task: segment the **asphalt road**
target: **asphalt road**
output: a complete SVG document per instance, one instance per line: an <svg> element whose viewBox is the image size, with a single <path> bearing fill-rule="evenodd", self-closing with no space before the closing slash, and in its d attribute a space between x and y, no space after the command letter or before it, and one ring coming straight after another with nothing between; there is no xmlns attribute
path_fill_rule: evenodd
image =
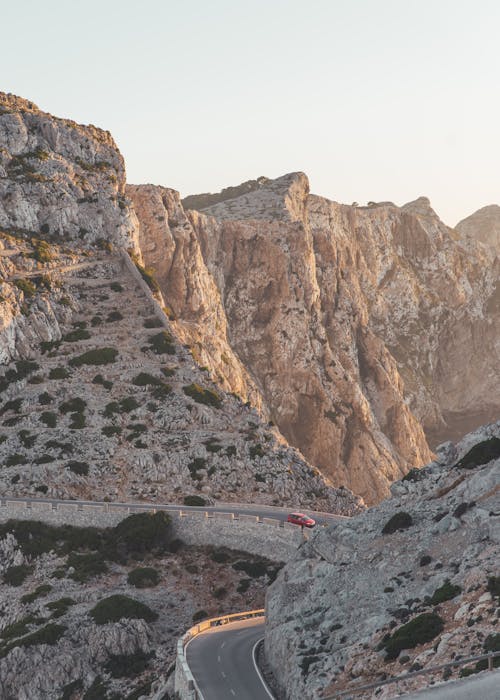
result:
<svg viewBox="0 0 500 700"><path fill-rule="evenodd" d="M205 700L269 700L273 697L262 683L253 662L253 647L264 635L264 621L260 618L252 620L245 620L210 629L191 640L186 647L186 658L192 673Z"/></svg>
<svg viewBox="0 0 500 700"><path fill-rule="evenodd" d="M128 508L132 511L163 510L170 512L187 512L191 511L215 513L231 513L257 516L261 518L272 518L286 521L288 513L295 511L303 512L305 509L295 508L287 508L246 504L235 503L212 506L185 506L178 504L142 503L138 502L132 503L94 501L86 500L55 499L47 498L13 497L1 496L0 501L1 505L8 501L15 501L41 503L49 503L54 505L72 503L78 505L106 505L111 512L114 508ZM330 524L343 518L343 516L325 513L320 513L306 509L306 514L310 515L316 520L317 524Z"/></svg>
<svg viewBox="0 0 500 700"><path fill-rule="evenodd" d="M500 671L486 672L477 677L473 677L459 681L449 683L445 685L427 689L414 694L404 696L405 700L500 700Z"/></svg>

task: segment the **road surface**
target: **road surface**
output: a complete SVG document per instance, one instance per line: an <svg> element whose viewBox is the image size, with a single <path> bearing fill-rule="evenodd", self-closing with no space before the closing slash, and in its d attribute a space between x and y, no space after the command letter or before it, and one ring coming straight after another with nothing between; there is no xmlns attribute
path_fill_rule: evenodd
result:
<svg viewBox="0 0 500 700"><path fill-rule="evenodd" d="M186 647L186 658L192 673L205 700L265 700L269 700L273 697L264 685L255 667L253 660L253 647L264 635L264 622L261 617L251 620L245 620L210 629L191 640Z"/></svg>
<svg viewBox="0 0 500 700"><path fill-rule="evenodd" d="M111 502L83 500L19 497L1 496L0 504L4 505L6 501L14 501L32 503L49 503L55 506L59 504L91 505L106 505L111 513L114 508L130 508L130 511L163 510L170 512L189 512L230 513L257 516L261 518L271 518L286 521L288 513L301 509L288 508L235 503L212 506L185 506L177 504L143 503L137 502L133 503ZM318 523L327 525L345 518L343 516L306 510L307 514L311 515Z"/></svg>
<svg viewBox="0 0 500 700"><path fill-rule="evenodd" d="M477 677L472 677L459 681L452 682L439 686L426 689L417 693L403 696L406 700L500 700L500 671L486 672Z"/></svg>

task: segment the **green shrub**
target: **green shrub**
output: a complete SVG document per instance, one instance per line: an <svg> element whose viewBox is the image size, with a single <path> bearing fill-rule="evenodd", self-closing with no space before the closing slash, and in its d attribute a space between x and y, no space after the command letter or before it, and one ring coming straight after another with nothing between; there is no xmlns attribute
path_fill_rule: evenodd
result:
<svg viewBox="0 0 500 700"><path fill-rule="evenodd" d="M65 466L69 470L79 476L84 476L88 475L89 471L89 467L88 463L80 461L73 460L68 462Z"/></svg>
<svg viewBox="0 0 500 700"><path fill-rule="evenodd" d="M500 599L500 576L492 576L488 578L487 586L487 590L492 596L494 598Z"/></svg>
<svg viewBox="0 0 500 700"><path fill-rule="evenodd" d="M155 354L163 354L165 353L171 355L175 354L175 348L172 336L166 330L159 333L149 337L148 343Z"/></svg>
<svg viewBox="0 0 500 700"><path fill-rule="evenodd" d="M84 413L72 413L71 416L71 422L69 426L70 429L83 429L86 425L86 421Z"/></svg>
<svg viewBox="0 0 500 700"><path fill-rule="evenodd" d="M99 315L94 315L96 316L92 317L91 322L92 327L94 327L102 325L103 322L101 316Z"/></svg>
<svg viewBox="0 0 500 700"><path fill-rule="evenodd" d="M132 553L136 555L145 553L156 549L162 551L164 550L168 542L170 534L170 526L171 520L169 515L164 511L160 511L156 513L139 513L131 515L120 522L112 531L114 541L118 550L120 550L128 554Z"/></svg>
<svg viewBox="0 0 500 700"><path fill-rule="evenodd" d="M7 533L12 533L16 539L21 550L26 556L35 557L52 550L61 555L84 549L96 550L102 548L105 542L108 531L95 528L74 527L69 525L55 526L38 521L18 520L10 520L5 523L0 523L0 539L4 538Z"/></svg>
<svg viewBox="0 0 500 700"><path fill-rule="evenodd" d="M107 321L108 322L116 322L122 320L124 318L122 314L118 310L114 310L108 314Z"/></svg>
<svg viewBox="0 0 500 700"><path fill-rule="evenodd" d="M129 572L127 579L128 583L138 588L154 587L160 582L160 576L157 570L151 567L139 567Z"/></svg>
<svg viewBox="0 0 500 700"><path fill-rule="evenodd" d="M204 443L205 447L207 451L212 453L216 453L223 449L223 446L218 443L212 439L210 439Z"/></svg>
<svg viewBox="0 0 500 700"><path fill-rule="evenodd" d="M145 372L141 372L132 379L132 383L137 386L159 385L163 384L161 379L150 374Z"/></svg>
<svg viewBox="0 0 500 700"><path fill-rule="evenodd" d="M500 438L496 437L493 437L475 445L455 466L456 468L469 469L473 469L478 466L480 466L500 457Z"/></svg>
<svg viewBox="0 0 500 700"><path fill-rule="evenodd" d="M409 528L413 523L411 516L408 513L401 511L392 516L388 522L385 525L382 531L382 534L391 534L397 531L403 530Z"/></svg>
<svg viewBox="0 0 500 700"><path fill-rule="evenodd" d="M75 604L74 598L59 598L58 600L54 600L50 603L46 603L46 608L52 612L51 618L55 619L61 617L66 614L71 606Z"/></svg>
<svg viewBox="0 0 500 700"><path fill-rule="evenodd" d="M35 487L35 491L45 494L48 492L48 487L46 484L42 484Z"/></svg>
<svg viewBox="0 0 500 700"><path fill-rule="evenodd" d="M241 579L236 589L238 593L243 593L247 592L249 588L251 583L251 579L249 578L245 578Z"/></svg>
<svg viewBox="0 0 500 700"><path fill-rule="evenodd" d="M39 404L42 405L48 405L54 401L54 397L46 391L45 391L39 395L38 400Z"/></svg>
<svg viewBox="0 0 500 700"><path fill-rule="evenodd" d="M68 575L74 580L80 582L86 582L93 577L107 572L108 568L102 554L98 553L80 554L72 553L68 556L67 563L67 567L73 567L75 571Z"/></svg>
<svg viewBox="0 0 500 700"><path fill-rule="evenodd" d="M67 401L60 404L59 409L61 413L80 412L84 411L86 407L86 401L78 397L76 398L72 398Z"/></svg>
<svg viewBox="0 0 500 700"><path fill-rule="evenodd" d="M120 412L120 406L117 401L112 401L107 404L104 409L103 414L104 417L110 417L114 414Z"/></svg>
<svg viewBox="0 0 500 700"><path fill-rule="evenodd" d="M408 471L402 479L402 481L416 482L420 481L423 477L425 473L421 469L417 468L412 468L409 472Z"/></svg>
<svg viewBox="0 0 500 700"><path fill-rule="evenodd" d="M84 365L103 365L113 363L115 362L119 352L116 349L108 347L98 348L86 352L81 355L72 358L69 362L70 365L77 367Z"/></svg>
<svg viewBox="0 0 500 700"><path fill-rule="evenodd" d="M77 691L83 690L83 683L82 679L78 679L65 685L62 689L62 693L59 700L73 700Z"/></svg>
<svg viewBox="0 0 500 700"><path fill-rule="evenodd" d="M20 398L7 401L1 409L0 411L0 415L10 410L14 411L19 414L22 403L22 399Z"/></svg>
<svg viewBox="0 0 500 700"><path fill-rule="evenodd" d="M4 573L3 578L4 583L12 586L17 587L23 584L26 579L32 572L32 567L24 564L20 565L16 565L8 567Z"/></svg>
<svg viewBox="0 0 500 700"><path fill-rule="evenodd" d="M69 377L70 375L67 369L61 367L57 367L50 370L49 375L49 379L57 379L57 380L70 378Z"/></svg>
<svg viewBox="0 0 500 700"><path fill-rule="evenodd" d="M409 622L399 628L382 642L382 646L386 652L388 660L395 659L401 650L406 649L411 649L419 645L430 641L440 634L444 628L443 620L436 613L424 613L419 615Z"/></svg>
<svg viewBox="0 0 500 700"><path fill-rule="evenodd" d="M26 594L20 598L20 602L26 604L33 602L38 598L46 595L52 590L52 586L49 584L42 584L37 587L32 593Z"/></svg>
<svg viewBox="0 0 500 700"><path fill-rule="evenodd" d="M33 461L37 465L46 464L51 463L55 461L55 457L51 455L47 454L43 454L41 455Z"/></svg>
<svg viewBox="0 0 500 700"><path fill-rule="evenodd" d="M48 411L44 411L40 416L40 421L44 423L47 427L51 428L55 428L57 424L57 416L54 412Z"/></svg>
<svg viewBox="0 0 500 700"><path fill-rule="evenodd" d="M90 615L99 626L111 622L116 622L122 619L143 619L147 622L154 622L158 617L157 613L152 610L146 605L134 599L124 595L116 594L102 600L90 611Z"/></svg>
<svg viewBox="0 0 500 700"><path fill-rule="evenodd" d="M261 457L265 456L265 453L263 449L261 444L257 443L254 445L250 446L249 452L252 459L254 459L257 457Z"/></svg>
<svg viewBox="0 0 500 700"><path fill-rule="evenodd" d="M138 270L142 277L149 287L154 293L160 291L159 285L154 276L154 271L150 268L146 268L141 265L133 256L133 260Z"/></svg>
<svg viewBox="0 0 500 700"><path fill-rule="evenodd" d="M29 626L32 625L37 624L42 621L34 615L30 614L5 627L0 633L0 637L4 639L12 639L26 635L29 631Z"/></svg>
<svg viewBox="0 0 500 700"><path fill-rule="evenodd" d="M18 424L22 417L23 416L17 415L16 416L9 418L4 421L3 420L3 425L8 427L12 427Z"/></svg>
<svg viewBox="0 0 500 700"><path fill-rule="evenodd" d="M120 412L124 413L128 413L140 406L139 402L133 397L126 397L121 399L119 403L120 407Z"/></svg>
<svg viewBox="0 0 500 700"><path fill-rule="evenodd" d="M267 574L267 566L264 562L258 561L239 560L232 565L233 570L241 571L245 572L249 577L254 578L259 578Z"/></svg>
<svg viewBox="0 0 500 700"><path fill-rule="evenodd" d="M144 327L150 329L155 328L159 328L163 326L163 324L162 320L157 317L151 317L144 320Z"/></svg>
<svg viewBox="0 0 500 700"><path fill-rule="evenodd" d="M52 623L49 623L48 625L28 635L15 640L2 649L0 651L0 656L5 657L14 647L29 647L43 644L48 645L55 645L63 635L66 629L66 627Z"/></svg>
<svg viewBox="0 0 500 700"><path fill-rule="evenodd" d="M209 617L209 614L204 610L199 610L193 614L192 619L193 623L195 623L195 624L200 621Z"/></svg>
<svg viewBox="0 0 500 700"><path fill-rule="evenodd" d="M118 282L115 281L110 284L110 289L115 292L122 292L124 291L124 287Z"/></svg>
<svg viewBox="0 0 500 700"><path fill-rule="evenodd" d="M5 465L6 467L15 466L22 464L26 464L27 462L27 458L23 455L16 453L8 456L5 461Z"/></svg>
<svg viewBox="0 0 500 700"><path fill-rule="evenodd" d="M105 665L105 671L115 678L132 677L136 676L144 672L148 668L149 662L154 653L146 653L139 650L134 653L127 655L111 655L108 662Z"/></svg>
<svg viewBox="0 0 500 700"><path fill-rule="evenodd" d="M36 287L30 280L26 279L16 279L14 282L15 286L24 293L25 298L30 298L34 296L36 292Z"/></svg>
<svg viewBox="0 0 500 700"><path fill-rule="evenodd" d="M436 605L446 601L452 599L461 593L462 590L460 586L451 584L448 578L443 585L435 590L431 598L430 597L430 602L432 605Z"/></svg>
<svg viewBox="0 0 500 700"><path fill-rule="evenodd" d="M204 506L206 505L206 501L203 497L196 495L189 495L184 497L184 505L189 506Z"/></svg>
<svg viewBox="0 0 500 700"><path fill-rule="evenodd" d="M102 427L101 431L106 437L110 437L114 435L120 435L122 431L122 428L118 426L108 425Z"/></svg>
<svg viewBox="0 0 500 700"><path fill-rule="evenodd" d="M89 339L91 336L89 332L84 329L76 329L69 332L63 336L63 340L67 342L77 342L83 340Z"/></svg>
<svg viewBox="0 0 500 700"><path fill-rule="evenodd" d="M195 383L183 387L184 393L198 403L213 406L216 408L220 408L222 403L221 397L214 391L210 389L204 388Z"/></svg>
<svg viewBox="0 0 500 700"><path fill-rule="evenodd" d="M110 381L105 379L102 375L103 374L98 374L93 378L92 383L100 385L102 385L105 389L109 390L113 387L113 382Z"/></svg>

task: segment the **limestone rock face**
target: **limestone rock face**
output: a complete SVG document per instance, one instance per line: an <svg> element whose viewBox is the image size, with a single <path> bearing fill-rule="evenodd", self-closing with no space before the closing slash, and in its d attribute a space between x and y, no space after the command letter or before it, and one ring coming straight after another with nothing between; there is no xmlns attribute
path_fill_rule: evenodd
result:
<svg viewBox="0 0 500 700"><path fill-rule="evenodd" d="M18 230L65 239L79 239L90 242L101 238L124 245L133 245L137 222L125 196L125 171L123 159L109 133L93 126L82 126L70 120L60 119L41 111L30 101L5 93L0 93L0 227L4 230Z"/></svg>
<svg viewBox="0 0 500 700"><path fill-rule="evenodd" d="M466 236L482 242L494 249L498 253L500 250L500 205L490 205L482 208L458 223L455 228L462 236Z"/></svg>
<svg viewBox="0 0 500 700"><path fill-rule="evenodd" d="M195 339L212 376L239 393L244 385L251 400L255 401L248 375L260 394L258 406L270 416L288 440L337 484L345 484L371 503L387 495L390 482L431 459L424 430L433 444L496 416L500 401L499 308L495 298L500 263L473 241L459 242L456 232L442 224L425 197L400 208L389 202L369 207L346 206L310 194L308 180L302 172L269 181L262 179L256 188L186 215L171 191L150 187L128 189L140 222L141 249L148 265L156 270L165 298L176 314L179 328L185 320L187 338ZM231 358L231 372L221 357ZM162 200L156 216L150 215Z"/></svg>
<svg viewBox="0 0 500 700"><path fill-rule="evenodd" d="M437 460L392 486L393 497L358 516L314 534L287 564L267 593L265 650L278 682L290 700L321 697L323 692L332 693L414 670L446 663L459 654L465 658L486 652L488 636L496 633L496 602L492 598L491 577L498 575L498 559L500 552L500 530L498 526L500 461L500 422L471 433L457 445L448 444L438 451ZM415 644L387 659L382 640L422 614L439 616L443 628L434 638ZM428 678L419 677L414 681L397 687L404 694L428 683ZM396 513L405 514L406 522L400 517L400 528L386 527ZM393 697L394 688L388 687L379 697ZM366 699L374 697L372 690L358 696ZM473 458L463 460L472 450Z"/></svg>

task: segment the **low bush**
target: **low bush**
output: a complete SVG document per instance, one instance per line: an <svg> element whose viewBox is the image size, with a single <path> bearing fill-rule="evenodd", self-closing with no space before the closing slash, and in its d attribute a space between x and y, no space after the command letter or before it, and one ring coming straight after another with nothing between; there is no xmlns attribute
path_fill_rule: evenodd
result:
<svg viewBox="0 0 500 700"><path fill-rule="evenodd" d="M488 578L487 585L487 590L492 596L494 598L500 599L500 576L492 576Z"/></svg>
<svg viewBox="0 0 500 700"><path fill-rule="evenodd" d="M98 374L93 378L92 383L100 385L104 388L108 390L110 390L113 386L113 382L105 379L102 375L103 374Z"/></svg>
<svg viewBox="0 0 500 700"><path fill-rule="evenodd" d="M203 497L196 495L189 495L184 497L184 505L189 506L204 506L206 505L206 501Z"/></svg>
<svg viewBox="0 0 500 700"><path fill-rule="evenodd" d="M69 362L70 366L78 367L84 365L103 365L113 363L115 362L118 355L118 349L107 347L102 348L98 348L90 350L78 356L72 358Z"/></svg>
<svg viewBox="0 0 500 700"><path fill-rule="evenodd" d="M249 578L244 578L240 580L238 585L236 591L241 594L247 592L249 588L251 583L251 579Z"/></svg>
<svg viewBox="0 0 500 700"><path fill-rule="evenodd" d="M98 553L80 554L72 553L68 556L67 565L75 570L68 576L78 582L83 583L96 576L107 572L108 568L102 554Z"/></svg>
<svg viewBox="0 0 500 700"><path fill-rule="evenodd" d="M381 646L386 650L386 658L389 660L397 658L401 650L414 648L419 645L431 641L444 630L444 623L441 617L434 613L424 613L419 615L409 622L397 629L392 635L388 635L383 641Z"/></svg>
<svg viewBox="0 0 500 700"><path fill-rule="evenodd" d="M91 325L92 327L96 327L102 325L103 321L102 322L102 317L99 315L95 315L91 320Z"/></svg>
<svg viewBox="0 0 500 700"><path fill-rule="evenodd" d="M18 436L21 443L24 447L28 449L32 447L35 443L37 439L37 435L31 435L29 430L24 429L19 431Z"/></svg>
<svg viewBox="0 0 500 700"><path fill-rule="evenodd" d="M175 348L173 338L169 332L165 330L159 333L149 337L148 344L155 354L168 354L172 355L175 354Z"/></svg>
<svg viewBox="0 0 500 700"><path fill-rule="evenodd" d="M78 397L67 400L67 401L60 404L59 409L61 413L83 412L87 406L86 401Z"/></svg>
<svg viewBox="0 0 500 700"><path fill-rule="evenodd" d="M171 518L164 510L156 513L139 513L131 515L120 522L112 531L116 549L125 554L142 555L153 550L164 551L169 541Z"/></svg>
<svg viewBox="0 0 500 700"><path fill-rule="evenodd" d="M106 672L110 674L113 678L132 677L136 676L142 673L148 668L149 661L155 653L146 653L140 650L132 654L124 655L111 655L104 668Z"/></svg>
<svg viewBox="0 0 500 700"><path fill-rule="evenodd" d="M0 415L8 411L13 411L19 413L23 402L21 398L16 398L18 399L13 399L8 401L4 404L0 410Z"/></svg>
<svg viewBox="0 0 500 700"><path fill-rule="evenodd" d="M412 517L408 513L401 511L392 516L382 529L382 534L391 534L397 531L403 530L409 528L413 523Z"/></svg>
<svg viewBox="0 0 500 700"><path fill-rule="evenodd" d="M80 461L73 460L68 462L65 466L68 470L79 476L84 476L88 475L89 471L89 467L88 463Z"/></svg>
<svg viewBox="0 0 500 700"><path fill-rule="evenodd" d="M129 572L127 578L127 582L137 588L145 588L157 586L160 580L160 576L157 570L151 567L139 567Z"/></svg>
<svg viewBox="0 0 500 700"><path fill-rule="evenodd" d="M55 461L55 457L51 455L47 454L42 454L33 461L37 465L46 464L51 463Z"/></svg>
<svg viewBox="0 0 500 700"><path fill-rule="evenodd" d="M195 383L183 387L183 392L198 403L212 406L216 408L220 408L222 403L221 397L213 390L203 387Z"/></svg>
<svg viewBox="0 0 500 700"><path fill-rule="evenodd" d="M29 298L33 297L36 293L36 287L30 280L26 279L16 279L14 282L15 286L21 291L22 291L25 297Z"/></svg>
<svg viewBox="0 0 500 700"><path fill-rule="evenodd" d="M67 342L78 342L78 341L90 339L91 335L87 330L79 328L69 332L63 336L63 340Z"/></svg>
<svg viewBox="0 0 500 700"><path fill-rule="evenodd" d="M46 604L47 609L52 612L51 618L56 619L62 617L67 611L75 602L72 598L68 597L64 597L57 600L50 602Z"/></svg>
<svg viewBox="0 0 500 700"><path fill-rule="evenodd" d="M46 391L42 393L38 396L38 401L40 405L48 405L54 401L54 397Z"/></svg>
<svg viewBox="0 0 500 700"><path fill-rule="evenodd" d="M102 427L101 431L106 437L110 437L114 435L120 435L122 432L122 428L118 426L108 425Z"/></svg>
<svg viewBox="0 0 500 700"><path fill-rule="evenodd" d="M145 328L150 329L155 328L159 328L163 326L163 322L157 317L152 317L145 319L143 324Z"/></svg>
<svg viewBox="0 0 500 700"><path fill-rule="evenodd" d="M111 283L110 284L110 289L115 292L122 292L124 291L124 287L119 283L115 281Z"/></svg>
<svg viewBox="0 0 500 700"><path fill-rule="evenodd" d="M107 322L116 322L122 320L124 318L122 314L117 310L113 310L115 311L110 312L107 317Z"/></svg>
<svg viewBox="0 0 500 700"><path fill-rule="evenodd" d="M26 604L33 602L38 598L46 595L52 590L52 586L49 584L42 584L37 587L32 593L26 594L20 598L20 602Z"/></svg>
<svg viewBox="0 0 500 700"><path fill-rule="evenodd" d="M84 413L71 413L71 422L69 426L70 429L83 429L86 425L86 421Z"/></svg>
<svg viewBox="0 0 500 700"><path fill-rule="evenodd" d="M193 623L196 623L204 619L209 617L209 614L204 610L199 610L193 614L192 619Z"/></svg>
<svg viewBox="0 0 500 700"><path fill-rule="evenodd" d="M492 437L482 442L477 444L463 457L455 465L456 468L466 469L470 470L489 462L500 457L500 438L496 437Z"/></svg>
<svg viewBox="0 0 500 700"><path fill-rule="evenodd" d="M48 625L28 635L15 640L0 650L0 657L5 657L14 647L29 647L43 644L48 645L55 645L63 635L66 629L65 626L49 623Z"/></svg>
<svg viewBox="0 0 500 700"><path fill-rule="evenodd" d="M253 460L257 457L261 457L265 456L265 453L263 449L261 444L257 443L257 444L250 446L249 450L250 456Z"/></svg>
<svg viewBox="0 0 500 700"><path fill-rule="evenodd" d="M119 594L115 594L101 601L90 611L90 615L99 626L111 622L116 622L122 619L143 619L147 622L153 622L158 618L158 614L152 610L146 605L134 599L124 595Z"/></svg>
<svg viewBox="0 0 500 700"><path fill-rule="evenodd" d="M252 578L259 578L267 574L267 566L265 563L258 561L253 561L239 560L232 565L233 570L242 571Z"/></svg>
<svg viewBox="0 0 500 700"><path fill-rule="evenodd" d="M26 635L29 631L29 627L38 623L42 620L34 616L35 615L30 614L5 627L0 633L0 637L7 640L12 639Z"/></svg>
<svg viewBox="0 0 500 700"><path fill-rule="evenodd" d="M8 567L4 573L3 578L4 583L12 586L17 587L23 584L26 579L32 572L32 567L24 564L19 565L15 565Z"/></svg>
<svg viewBox="0 0 500 700"><path fill-rule="evenodd" d="M461 593L462 590L460 586L451 584L448 578L443 585L435 590L433 594L430 599L430 604L435 605L439 604L448 600L452 599Z"/></svg>
<svg viewBox="0 0 500 700"><path fill-rule="evenodd" d="M58 380L65 379L69 378L70 375L67 369L61 367L57 367L50 370L49 375L49 379L54 379Z"/></svg>
<svg viewBox="0 0 500 700"><path fill-rule="evenodd" d="M5 461L5 467L15 466L27 463L27 458L23 455L15 453L8 456Z"/></svg>
<svg viewBox="0 0 500 700"><path fill-rule="evenodd" d="M133 378L132 383L137 386L159 385L163 384L162 379L145 372L141 372Z"/></svg>

